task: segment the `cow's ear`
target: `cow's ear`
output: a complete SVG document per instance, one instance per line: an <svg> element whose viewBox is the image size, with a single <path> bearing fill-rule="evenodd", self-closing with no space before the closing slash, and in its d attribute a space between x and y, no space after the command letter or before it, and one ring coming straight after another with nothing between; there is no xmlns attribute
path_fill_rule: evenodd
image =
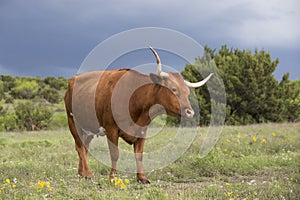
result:
<svg viewBox="0 0 300 200"><path fill-rule="evenodd" d="M162 82L162 77L156 74L152 73L150 73L150 77L153 82L159 84Z"/></svg>

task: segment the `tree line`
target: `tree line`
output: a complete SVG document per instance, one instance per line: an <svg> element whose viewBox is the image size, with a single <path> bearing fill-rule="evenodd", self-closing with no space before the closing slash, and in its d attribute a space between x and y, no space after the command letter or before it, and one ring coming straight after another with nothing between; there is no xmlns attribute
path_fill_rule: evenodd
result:
<svg viewBox="0 0 300 200"><path fill-rule="evenodd" d="M0 75L0 131L31 130L51 129L66 126L66 122L63 104L63 96L68 84L68 79L61 77L57 78L53 77L47 77L43 79L39 77L14 77L7 75Z"/></svg>
<svg viewBox="0 0 300 200"><path fill-rule="evenodd" d="M186 65L182 73L183 77L187 80L194 82L203 78L199 72L200 70L210 72L212 63L216 66L224 83L226 94L226 124L231 125L239 125L256 123L277 122L294 122L300 120L300 80L289 81L289 73L286 73L279 82L274 77L274 72L279 63L279 59L272 60L270 53L261 50L252 52L248 50L231 49L224 45L218 51L205 46L205 52L203 56L196 58L194 63ZM64 111L63 97L68 84L68 79L61 77L48 77L44 78L36 77L14 77L7 75L0 75L0 131L53 129L67 126L66 117ZM210 111L211 105L210 94L206 86L195 89L196 100L192 101L193 106L199 105L201 112L195 116L199 118L199 125L209 125L211 115ZM179 120L169 117L167 119L167 125L179 125ZM183 124L191 123L187 121ZM157 123L161 123L158 119Z"/></svg>
<svg viewBox="0 0 300 200"><path fill-rule="evenodd" d="M216 66L224 83L226 94L226 124L233 125L242 125L255 123L278 122L294 122L300 120L300 80L289 81L289 73L284 74L281 81L277 81L274 76L274 72L279 63L279 59L272 60L269 52L255 50L253 53L248 50L231 49L224 45L217 51L206 46L204 56L195 59L195 63L187 65L182 73L186 80L195 81L202 79L199 69L211 71L211 62ZM210 120L210 110L211 104L209 92L206 87L202 87L195 90L199 104L202 111L200 118L200 125L206 125Z"/></svg>

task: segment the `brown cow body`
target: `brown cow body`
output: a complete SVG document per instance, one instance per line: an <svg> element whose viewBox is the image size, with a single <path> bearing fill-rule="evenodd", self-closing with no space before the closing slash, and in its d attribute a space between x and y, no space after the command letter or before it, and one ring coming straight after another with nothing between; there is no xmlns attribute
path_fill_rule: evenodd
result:
<svg viewBox="0 0 300 200"><path fill-rule="evenodd" d="M114 70L91 72L75 76L70 80L68 89L65 96L65 103L69 126L71 132L75 141L75 146L79 156L79 160L78 173L87 178L91 178L92 174L88 166L87 157L90 142L95 135L106 135L109 147L112 162L111 166L110 179L116 172L117 161L119 157L118 142L119 137L123 138L128 144L133 144L137 168L137 179L142 183L149 183L144 173L142 162L142 157L146 133L147 128L153 118L160 114L165 112L169 115L179 117L192 118L194 113L188 100L189 90L180 74L176 73L169 73L163 76L155 74L145 75L133 70L125 69ZM160 61L157 55L158 62Z"/></svg>

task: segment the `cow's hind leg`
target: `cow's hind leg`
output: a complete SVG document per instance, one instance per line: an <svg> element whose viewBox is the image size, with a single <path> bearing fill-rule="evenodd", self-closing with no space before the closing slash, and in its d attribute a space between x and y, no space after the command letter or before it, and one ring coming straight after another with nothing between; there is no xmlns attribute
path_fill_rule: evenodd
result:
<svg viewBox="0 0 300 200"><path fill-rule="evenodd" d="M117 129L114 129L106 131L110 133L111 134L107 134L107 140L110 152L111 160L111 166L110 177L109 175L110 180L112 180L117 172L117 162L119 157L118 140L118 133Z"/></svg>
<svg viewBox="0 0 300 200"><path fill-rule="evenodd" d="M75 141L75 147L79 157L78 172L78 174L84 177L89 179L92 178L92 174L89 168L87 158L88 151L88 147L86 146L85 146L76 129L76 127L73 119L72 116L68 116L68 121L69 127ZM84 142L89 144L90 141L86 141Z"/></svg>

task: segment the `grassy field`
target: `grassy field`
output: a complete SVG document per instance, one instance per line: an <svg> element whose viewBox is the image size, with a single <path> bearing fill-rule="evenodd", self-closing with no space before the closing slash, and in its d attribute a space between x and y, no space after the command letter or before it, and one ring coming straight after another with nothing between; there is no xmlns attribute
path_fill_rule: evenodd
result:
<svg viewBox="0 0 300 200"><path fill-rule="evenodd" d="M89 162L94 175L94 180L86 180L77 176L77 166L78 160L72 137L68 130L32 132L8 132L0 133L0 199L116 199L299 199L300 193L300 123L294 124L269 124L245 126L231 126L225 127L216 146L207 156L201 159L197 156L201 142L201 133L205 132L207 128L200 128L200 132L190 147L179 159L162 169L148 173L148 177L151 182L151 185L140 185L135 178L135 174L119 173L119 177L112 183L108 180L109 168L98 162L90 156ZM171 128L165 136L173 134ZM151 146L155 144L154 141L145 144Z"/></svg>

